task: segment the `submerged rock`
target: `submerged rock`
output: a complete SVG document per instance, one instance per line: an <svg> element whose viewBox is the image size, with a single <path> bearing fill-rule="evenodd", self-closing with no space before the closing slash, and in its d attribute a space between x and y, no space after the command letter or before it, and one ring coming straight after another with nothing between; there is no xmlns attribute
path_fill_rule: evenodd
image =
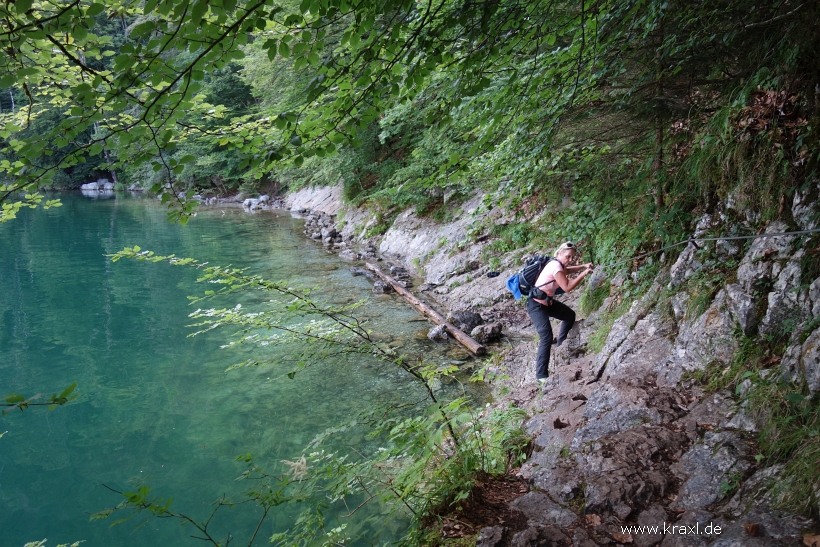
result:
<svg viewBox="0 0 820 547"><path fill-rule="evenodd" d="M448 334L445 326L441 325L436 325L438 326L434 327L428 332L427 337L428 339L438 341L443 341L449 339L449 335Z"/></svg>
<svg viewBox="0 0 820 547"><path fill-rule="evenodd" d="M372 289L374 293L380 294L384 294L392 292L393 290L391 286L379 280L376 280Z"/></svg>

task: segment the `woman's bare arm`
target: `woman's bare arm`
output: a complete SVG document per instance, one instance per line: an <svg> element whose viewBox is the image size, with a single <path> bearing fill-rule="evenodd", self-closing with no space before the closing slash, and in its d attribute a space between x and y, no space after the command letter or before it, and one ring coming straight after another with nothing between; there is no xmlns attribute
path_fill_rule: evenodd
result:
<svg viewBox="0 0 820 547"><path fill-rule="evenodd" d="M553 276L557 285L562 288L565 292L569 292L575 288L583 279L587 275L593 270L585 265L584 270L580 275L571 280L568 279L564 271L558 271Z"/></svg>

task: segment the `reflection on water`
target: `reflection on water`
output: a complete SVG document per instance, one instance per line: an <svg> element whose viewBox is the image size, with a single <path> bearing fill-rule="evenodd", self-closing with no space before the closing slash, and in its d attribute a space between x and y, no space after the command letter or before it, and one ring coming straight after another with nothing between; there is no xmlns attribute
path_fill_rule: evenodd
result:
<svg viewBox="0 0 820 547"><path fill-rule="evenodd" d="M25 542L49 538L49 545L85 539L84 546L198 545L188 528L153 520L136 530L131 523L111 528L108 522L89 522L87 515L120 501L101 485L127 490L132 479L152 485L159 496L174 496L174 506L203 519L211 501L238 488L232 480L242 471L233 458L249 451L271 468L283 459L296 460L313 436L371 404L393 404L420 399L423 391L403 373L356 356L310 366L293 380L281 379L289 365L225 371L228 366L251 358L288 358L281 348L242 347L221 351L227 331L189 338L187 295L202 293L195 272L162 264L111 262L105 255L134 244L161 253L244 267L269 279L316 288L316 298L336 304L367 300L357 314L368 318L374 336L404 351L444 362L465 361L466 353L451 345L433 345L421 335L430 328L413 309L395 296L373 296L368 280L351 276L345 264L302 238L302 222L282 213L247 214L235 209L202 211L185 227L166 223L166 209L151 199L124 198L120 193L115 199L97 200L63 197L63 208L23 212L16 221L0 225L0 393L54 393L76 380L81 398L51 413L37 408L0 418L0 432L9 431L0 441L0 547L21 547ZM401 521L367 521L372 538L390 539L405 526ZM235 530L247 529L254 515L235 512L222 518ZM259 534L259 546L286 520L278 518ZM261 294L240 297L245 306L263 305ZM343 441L366 451L368 441L360 435Z"/></svg>
<svg viewBox="0 0 820 547"><path fill-rule="evenodd" d="M80 191L84 197L88 197L94 199L108 199L116 197L114 190L86 190L84 189Z"/></svg>

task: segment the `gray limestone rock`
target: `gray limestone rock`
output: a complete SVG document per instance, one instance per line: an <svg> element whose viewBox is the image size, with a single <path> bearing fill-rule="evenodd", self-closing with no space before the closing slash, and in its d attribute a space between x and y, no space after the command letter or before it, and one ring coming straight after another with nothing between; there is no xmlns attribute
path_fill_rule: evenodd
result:
<svg viewBox="0 0 820 547"><path fill-rule="evenodd" d="M699 317L681 323L672 349L667 360L656 365L658 386L676 386L684 373L704 369L708 364L716 362L729 365L737 348L737 342L733 334L734 322L728 310L726 291L720 290L707 310Z"/></svg>
<svg viewBox="0 0 820 547"><path fill-rule="evenodd" d="M680 460L680 462L671 467L672 471L685 480L679 491L677 498L669 507L689 510L702 508L721 500L732 487L733 483L739 482L744 474L751 466L749 461L752 451L748 444L737 433L730 431L708 431L701 442L692 447Z"/></svg>
<svg viewBox="0 0 820 547"><path fill-rule="evenodd" d="M813 281L809 287L808 294L811 304L811 315L815 318L820 317L820 278Z"/></svg>
<svg viewBox="0 0 820 547"><path fill-rule="evenodd" d="M664 427L650 426L630 430L606 437L595 443L584 453L577 456L585 484L584 498L586 511L602 514L614 513L622 520L627 518L635 509L661 500L674 482L669 472L670 463L682 452L681 447L688 442L684 433L676 432Z"/></svg>
<svg viewBox="0 0 820 547"><path fill-rule="evenodd" d="M670 338L676 329L675 324L670 321L663 320L659 312L654 312L645 318L638 321L633 329L614 353L610 356L606 372L611 379L630 379L642 377L654 372L657 364L665 361L672 349Z"/></svg>
<svg viewBox="0 0 820 547"><path fill-rule="evenodd" d="M727 504L723 506L722 511L725 515L737 518L748 511L756 507L768 507L769 502L771 497L769 491L780 478L782 466L776 465L770 467L759 469L748 479L744 483Z"/></svg>
<svg viewBox="0 0 820 547"><path fill-rule="evenodd" d="M818 216L817 205L818 183L820 180L814 180L814 184L804 189L798 189L795 191L792 205L792 215L796 223L804 230L812 229L817 226Z"/></svg>
<svg viewBox="0 0 820 547"><path fill-rule="evenodd" d="M687 305L690 298L688 293L682 291L676 293L671 297L670 301L676 321L679 322L685 318L687 311Z"/></svg>
<svg viewBox="0 0 820 547"><path fill-rule="evenodd" d="M771 278L773 261L787 259L791 256L791 244L795 236L781 236L779 237L753 239L750 248L742 260L738 268L737 275L738 282L747 294L752 294L756 289L756 281ZM788 227L784 222L776 221L768 226L765 233L777 233L787 231Z"/></svg>
<svg viewBox="0 0 820 547"><path fill-rule="evenodd" d="M562 462L560 464L540 469L533 474L533 483L536 488L545 492L553 499L562 503L567 503L576 498L582 493L583 487L582 475L578 471L576 467L569 462Z"/></svg>
<svg viewBox="0 0 820 547"><path fill-rule="evenodd" d="M803 376L811 392L814 393L820 391L820 328L811 333L802 346L802 351L800 360Z"/></svg>
<svg viewBox="0 0 820 547"><path fill-rule="evenodd" d="M658 526L662 529L663 524L669 521L666 512L662 506L658 504L654 504L639 514L637 520L637 525L647 527L653 527ZM659 544L664 538L662 533L656 533L634 534L634 544L638 547L650 547Z"/></svg>
<svg viewBox="0 0 820 547"><path fill-rule="evenodd" d="M579 451L586 443L599 439L605 435L619 432L630 428L642 426L649 423L660 423L662 417L658 411L647 406L648 396L646 390L620 382L609 382L592 393L586 404L583 416L586 420L584 424L576 433L571 446L571 451Z"/></svg>
<svg viewBox="0 0 820 547"><path fill-rule="evenodd" d="M658 294L662 289L662 285L659 279L651 286L639 301L633 302L629 311L615 321L607 337L604 347L598 354L593 362L592 374L597 377L601 377L611 358L626 340L638 322L649 314L649 310L655 303Z"/></svg>
<svg viewBox="0 0 820 547"><path fill-rule="evenodd" d="M559 526L568 526L575 522L578 518L576 514L569 510L562 507L554 502L544 492L530 492L510 502L510 507L515 510L519 511L526 516L531 526L546 526L550 525Z"/></svg>
<svg viewBox="0 0 820 547"><path fill-rule="evenodd" d="M611 356L620 346L629 335L636 319L637 311L640 306L640 302L634 302L627 313L615 321L607 337L604 347L599 353L593 363L593 368L592 372L594 376L598 376L606 366Z"/></svg>
<svg viewBox="0 0 820 547"><path fill-rule="evenodd" d="M792 331L811 314L811 305L807 290L800 290L801 276L800 259L804 252L800 249L794 256L779 272L772 291L768 295L768 306L765 317L760 322L759 330L761 334L777 334L784 331Z"/></svg>
<svg viewBox="0 0 820 547"><path fill-rule="evenodd" d="M476 547L495 547L501 544L503 539L504 533L506 532L506 528L501 526L494 526L490 527L486 527L481 529L476 541Z"/></svg>
<svg viewBox="0 0 820 547"><path fill-rule="evenodd" d="M686 432L691 441L699 440L699 435L698 431L701 426L706 425L713 429L726 426L726 416L731 414L734 404L730 397L725 393L714 393L704 398L692 405L689 413L676 423Z"/></svg>
<svg viewBox="0 0 820 547"><path fill-rule="evenodd" d="M533 527L530 527L523 531L516 533L511 540L511 547L533 547L539 545L539 533L537 529Z"/></svg>
<svg viewBox="0 0 820 547"><path fill-rule="evenodd" d="M702 267L702 263L694 258L698 249L690 243L683 250L676 261L670 269L670 277L669 286L674 288L680 286L684 281L688 279ZM705 232L720 220L709 214L705 214L699 221L694 230L692 237L702 236Z"/></svg>
<svg viewBox="0 0 820 547"><path fill-rule="evenodd" d="M747 404L744 402L731 419L727 422L726 426L729 428L750 432L754 432L758 431L758 426L754 418L749 413L747 409Z"/></svg>
<svg viewBox="0 0 820 547"><path fill-rule="evenodd" d="M767 509L755 508L750 511L734 522L723 523L720 535L710 546L715 547L796 547L803 544L801 531L807 526L807 522L799 518L785 516ZM749 524L757 524L757 536L750 535L744 526Z"/></svg>
<svg viewBox="0 0 820 547"><path fill-rule="evenodd" d="M715 242L715 252L718 257L725 260L734 257L740 253L741 248L736 240L728 240L722 239Z"/></svg>
<svg viewBox="0 0 820 547"><path fill-rule="evenodd" d="M815 329L801 345L797 339L786 349L780 363L781 376L787 381L798 382L805 380L809 390L813 393L820 391L820 329Z"/></svg>
<svg viewBox="0 0 820 547"><path fill-rule="evenodd" d="M511 547L563 547L570 544L570 539L560 530L554 526L548 526L544 527L531 527L514 535L510 543Z"/></svg>
<svg viewBox="0 0 820 547"><path fill-rule="evenodd" d="M573 533L572 542L572 547L596 547L598 544L591 540L586 532L583 528L576 528Z"/></svg>
<svg viewBox="0 0 820 547"><path fill-rule="evenodd" d="M747 294L739 284L730 284L725 287L729 304L733 315L738 322L745 335L750 336L756 334L757 321L756 302L751 296Z"/></svg>

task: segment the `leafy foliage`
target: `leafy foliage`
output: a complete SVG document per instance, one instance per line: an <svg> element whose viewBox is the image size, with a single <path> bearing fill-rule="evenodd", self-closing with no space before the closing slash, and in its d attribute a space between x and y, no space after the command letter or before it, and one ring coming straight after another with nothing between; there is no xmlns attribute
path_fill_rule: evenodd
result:
<svg viewBox="0 0 820 547"><path fill-rule="evenodd" d="M74 178L117 167L133 182L145 183L173 207L171 219L183 221L192 210L193 189L214 188L223 193L253 179L299 184L344 180L351 198L434 210L450 197L484 184L502 201L536 196L542 202L599 189L607 195L596 207L618 200L633 214L623 223L632 247L647 227L660 236L686 222L688 210L722 189L708 177L699 184L689 173L702 173L715 161L695 158L717 138L771 154L774 174L791 160L812 164L811 106L805 101L815 80L811 60L817 44L816 5L728 1L712 4L595 0L579 4L550 0L483 3L393 0L218 1L163 0L134 4L118 0L22 1L2 9L0 41L6 55L0 65L0 86L17 98L17 110L2 112L0 173L7 179L0 200L8 201L20 190L33 194L61 172ZM790 89L797 120L772 118L772 124L739 123L756 89ZM642 211L648 211L654 222L634 229ZM591 229L588 222L573 229L580 236ZM602 256L612 252L612 243L601 243ZM308 173L298 176L291 167L308 167ZM714 116L722 101L732 104Z"/></svg>

